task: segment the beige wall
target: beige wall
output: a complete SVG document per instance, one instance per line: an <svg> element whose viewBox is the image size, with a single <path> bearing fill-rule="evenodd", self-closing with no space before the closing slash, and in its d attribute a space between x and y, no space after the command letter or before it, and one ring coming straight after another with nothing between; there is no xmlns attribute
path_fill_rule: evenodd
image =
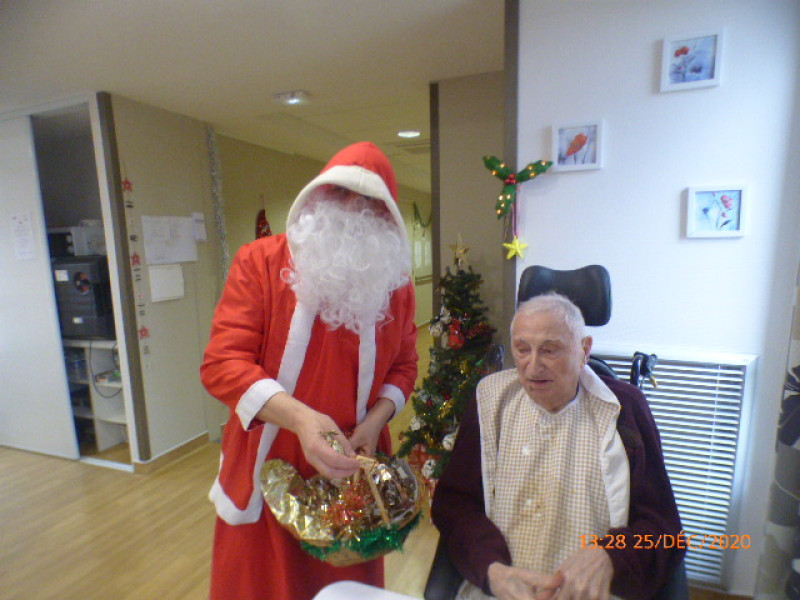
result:
<svg viewBox="0 0 800 600"><path fill-rule="evenodd" d="M221 165L222 193L224 197L226 226L229 250L232 257L242 245L253 241L256 217L261 208L265 209L273 233L283 233L289 208L299 191L324 167L324 163L303 156L286 154L218 134L217 140ZM427 218L430 212L430 194L400 185L399 207L411 240L414 232L413 204L416 203L423 217ZM426 323L431 317L431 284L417 286L417 324Z"/></svg>
<svg viewBox="0 0 800 600"><path fill-rule="evenodd" d="M503 330L503 262L505 258L503 243L503 222L496 218L494 206L503 184L492 176L483 163L483 156L488 154L503 158L504 130L504 72L494 72L474 76L440 81L438 85L439 91L440 187L439 215L440 243L438 250L442 269L453 264L453 253L451 249L460 234L465 245L469 246L468 259L473 268L482 275L484 283L480 290L491 325Z"/></svg>
<svg viewBox="0 0 800 600"><path fill-rule="evenodd" d="M221 421L219 404L206 393L199 381L199 369L220 284L217 270L219 249L215 231L206 127L202 122L112 95L114 118L122 176L132 183L132 192L126 193L125 218L129 236L129 251L142 257L142 266L133 272L137 330L147 327L150 336L140 340L139 345L151 455L153 459L209 431ZM194 211L205 215L208 242L197 242L197 261L180 263L184 281L184 298L152 303L142 226L142 216L191 216Z"/></svg>
<svg viewBox="0 0 800 600"><path fill-rule="evenodd" d="M228 246L232 258L241 246L254 240L256 216L260 210L264 208L273 233L284 233L288 209L301 188L323 168L323 163L303 156L287 154L217 134L222 181L222 192L224 199Z"/></svg>

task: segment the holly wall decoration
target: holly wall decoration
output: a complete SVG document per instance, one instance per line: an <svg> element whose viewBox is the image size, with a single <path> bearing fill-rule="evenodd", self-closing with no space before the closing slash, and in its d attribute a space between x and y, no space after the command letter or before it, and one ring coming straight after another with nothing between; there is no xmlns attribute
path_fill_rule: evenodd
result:
<svg viewBox="0 0 800 600"><path fill-rule="evenodd" d="M509 251L505 257L509 260L516 256L523 258L523 251L528 245L519 239L517 231L517 210L516 201L517 187L521 184L545 173L552 165L552 161L541 160L527 165L524 169L516 173L497 157L488 155L483 158L485 166L491 171L492 175L502 180L504 185L495 205L495 210L498 220L510 214L510 228L513 239L509 242L503 243L503 247ZM508 219L506 225L507 229L509 225Z"/></svg>
<svg viewBox="0 0 800 600"><path fill-rule="evenodd" d="M491 171L492 175L503 181L504 185L496 203L495 208L498 220L510 212L516 199L517 186L538 176L545 173L552 165L552 161L543 160L528 164L524 169L516 173L497 157L486 155L483 159L485 166Z"/></svg>

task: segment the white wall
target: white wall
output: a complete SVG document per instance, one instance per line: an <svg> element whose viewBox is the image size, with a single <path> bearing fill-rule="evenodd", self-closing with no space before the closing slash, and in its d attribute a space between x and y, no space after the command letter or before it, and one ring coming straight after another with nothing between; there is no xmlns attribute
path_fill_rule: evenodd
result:
<svg viewBox="0 0 800 600"><path fill-rule="evenodd" d="M760 356L752 421L743 425L751 444L741 449L746 460L744 494L735 533L753 535L756 547L733 553L731 592L752 595L761 544L788 340L793 283L800 249L800 179L796 165L798 116L795 105L800 47L800 3L792 0L673 0L609 0L591 3L574 0L521 0L520 13L518 159L521 165L550 155L550 126L557 122L605 119L605 160L603 170L554 173L522 186L520 236L530 246L517 271L533 263L564 269L600 262L611 272L614 307L611 322L594 335L605 345L637 345L640 349L673 348L756 354ZM662 38L721 26L726 29L721 86L669 93L659 93ZM687 186L731 183L749 183L752 219L746 237L730 239L686 239L684 226Z"/></svg>

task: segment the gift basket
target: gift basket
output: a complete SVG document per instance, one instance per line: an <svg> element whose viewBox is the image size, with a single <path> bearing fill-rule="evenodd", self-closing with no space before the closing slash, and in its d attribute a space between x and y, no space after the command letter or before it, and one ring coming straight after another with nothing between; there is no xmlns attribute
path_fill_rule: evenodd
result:
<svg viewBox="0 0 800 600"><path fill-rule="evenodd" d="M367 561L401 548L406 538L419 521L423 489L418 473L407 461L394 457L375 457L359 456L360 470L354 475L345 479L332 481L320 475L304 480L292 465L282 460L269 460L264 464L261 474L261 488L266 502L278 522L300 541L304 550L312 556L336 566L347 566Z"/></svg>

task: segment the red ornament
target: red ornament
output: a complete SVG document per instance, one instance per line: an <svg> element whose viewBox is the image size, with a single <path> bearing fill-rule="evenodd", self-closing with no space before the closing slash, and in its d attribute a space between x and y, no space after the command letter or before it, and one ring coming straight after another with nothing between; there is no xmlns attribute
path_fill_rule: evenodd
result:
<svg viewBox="0 0 800 600"><path fill-rule="evenodd" d="M263 208L258 214L256 220L255 235L255 239L263 238L272 235L271 229L268 221L266 217L265 211Z"/></svg>
<svg viewBox="0 0 800 600"><path fill-rule="evenodd" d="M133 190L132 182L127 178L125 179L124 179L122 183L124 193L125 192L132 192Z"/></svg>
<svg viewBox="0 0 800 600"><path fill-rule="evenodd" d="M449 335L448 344L451 349L462 349L466 340L464 335L461 330L461 322L457 319L453 319L450 324L449 329Z"/></svg>

